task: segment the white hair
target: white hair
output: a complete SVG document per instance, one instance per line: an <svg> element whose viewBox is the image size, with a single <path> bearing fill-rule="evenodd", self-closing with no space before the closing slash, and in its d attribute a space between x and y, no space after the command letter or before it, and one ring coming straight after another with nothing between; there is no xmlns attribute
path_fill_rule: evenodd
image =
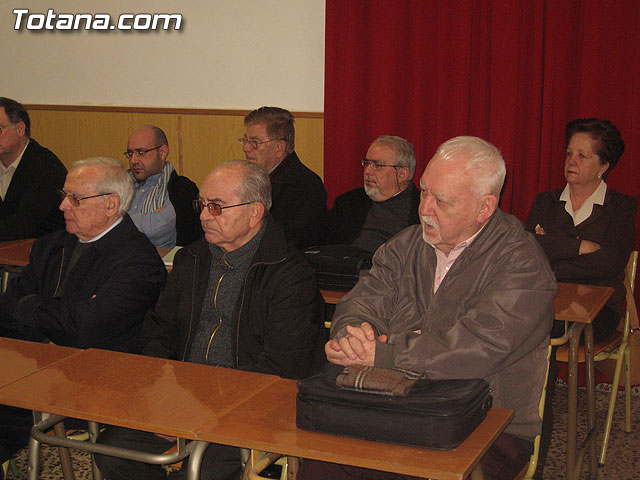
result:
<svg viewBox="0 0 640 480"><path fill-rule="evenodd" d="M96 181L95 187L98 194L115 194L119 196L120 201L120 205L118 213L121 217L125 215L129 209L132 200L134 189L131 177L124 168L121 162L112 158L104 157L94 157L76 161L72 163L71 168L88 167L90 166L99 168L101 172Z"/></svg>
<svg viewBox="0 0 640 480"><path fill-rule="evenodd" d="M471 172L475 190L478 195L492 194L499 199L506 175L506 167L500 151L492 144L480 138L471 136L459 136L445 142L437 149L437 155L445 162L464 155L468 156L466 171Z"/></svg>

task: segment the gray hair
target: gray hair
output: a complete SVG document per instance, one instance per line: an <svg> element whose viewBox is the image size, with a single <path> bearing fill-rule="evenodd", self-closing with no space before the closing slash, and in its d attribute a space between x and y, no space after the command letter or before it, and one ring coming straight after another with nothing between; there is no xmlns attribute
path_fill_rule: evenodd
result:
<svg viewBox="0 0 640 480"><path fill-rule="evenodd" d="M381 145L392 149L395 152L394 165L408 168L410 172L409 181L414 177L416 165L416 159L413 145L403 138L396 136L383 135L374 140L371 145Z"/></svg>
<svg viewBox="0 0 640 480"><path fill-rule="evenodd" d="M104 194L110 193L119 195L120 201L120 207L118 212L121 217L125 215L129 209L133 195L133 182L130 176L119 161L112 158L104 157L94 157L76 161L72 163L71 168L88 167L96 167L100 169L101 173L98 178L95 186L97 193Z"/></svg>
<svg viewBox="0 0 640 480"><path fill-rule="evenodd" d="M242 202L260 203L264 205L265 209L265 215L269 211L272 205L272 189L270 177L265 169L259 165L245 160L231 160L220 164L215 170L228 168L240 170L242 176L242 180L238 186L237 194Z"/></svg>
<svg viewBox="0 0 640 480"><path fill-rule="evenodd" d="M492 194L499 199L506 175L506 167L500 151L492 144L480 138L471 136L459 136L445 142L437 149L437 155L445 162L463 155L468 155L466 171L472 173L475 189L478 195Z"/></svg>
<svg viewBox="0 0 640 480"><path fill-rule="evenodd" d="M291 154L295 149L295 137L294 116L287 110L279 107L263 106L249 113L244 120L244 125L247 126L257 124L264 124L269 138L273 140L286 140L285 156Z"/></svg>
<svg viewBox="0 0 640 480"><path fill-rule="evenodd" d="M9 121L14 125L22 121L25 126L25 136L30 139L30 117L25 107L15 100L5 97L0 97L0 108L4 108L4 109Z"/></svg>

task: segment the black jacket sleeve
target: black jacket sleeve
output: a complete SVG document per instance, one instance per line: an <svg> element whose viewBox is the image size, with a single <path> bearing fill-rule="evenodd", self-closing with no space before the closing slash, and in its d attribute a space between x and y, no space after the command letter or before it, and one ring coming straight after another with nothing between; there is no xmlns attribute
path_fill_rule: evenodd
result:
<svg viewBox="0 0 640 480"><path fill-rule="evenodd" d="M37 237L64 227L63 215L59 210L60 201L57 192L63 187L67 171L58 158L49 150L40 146L35 140L31 140L14 174L4 200L0 200L0 241Z"/></svg>

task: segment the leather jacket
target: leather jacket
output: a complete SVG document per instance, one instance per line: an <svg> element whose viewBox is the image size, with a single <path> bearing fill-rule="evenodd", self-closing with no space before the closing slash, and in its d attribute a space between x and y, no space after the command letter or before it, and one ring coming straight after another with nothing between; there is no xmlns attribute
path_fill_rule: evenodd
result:
<svg viewBox="0 0 640 480"><path fill-rule="evenodd" d="M373 259L373 267L336 307L331 334L333 338L348 324L358 325L364 321L370 322L379 333L389 335L387 344L377 343L375 363L380 366L393 366L422 372L430 378L485 378L491 386L494 406L516 410L514 419L506 429L507 433L531 440L540 432L541 426L538 410L540 396L545 379L547 350L553 317L553 299L557 290L555 279L544 253L531 234L525 232L521 223L514 217L497 210L479 234L453 264L434 295L433 291L436 263L434 248L423 241L421 226L408 227L380 248Z"/></svg>

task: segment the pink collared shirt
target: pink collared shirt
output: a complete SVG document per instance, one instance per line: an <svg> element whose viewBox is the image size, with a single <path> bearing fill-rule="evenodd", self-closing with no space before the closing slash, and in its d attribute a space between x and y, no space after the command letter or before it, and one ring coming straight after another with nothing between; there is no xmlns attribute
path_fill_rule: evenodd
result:
<svg viewBox="0 0 640 480"><path fill-rule="evenodd" d="M437 261L434 283L433 284L433 293L435 294L441 283L452 266L468 245L470 245L482 230L483 226L479 231L466 240L457 245L450 251L448 255L437 248L433 247L436 255Z"/></svg>

